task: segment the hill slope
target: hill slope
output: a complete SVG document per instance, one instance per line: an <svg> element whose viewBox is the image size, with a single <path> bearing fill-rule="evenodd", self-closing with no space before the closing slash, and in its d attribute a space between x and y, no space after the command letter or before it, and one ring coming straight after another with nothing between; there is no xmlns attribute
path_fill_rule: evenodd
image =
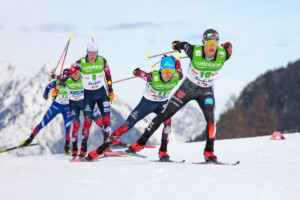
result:
<svg viewBox="0 0 300 200"><path fill-rule="evenodd" d="M21 199L43 200L64 199L104 199L113 200L120 199L124 200L143 199L147 200L160 199L167 199L180 200L185 199L194 200L198 199L209 200L241 200L266 199L279 200L286 199L295 200L299 198L300 178L300 150L299 145L300 133L285 135L286 140L276 141L269 140L269 136L240 139L224 140L215 141L215 152L220 161L232 162L240 160L240 165L234 166L204 166L191 164L191 162L203 161L202 155L205 143L200 142L181 144L170 144L169 151L171 158L177 160L186 159L186 164L154 163L149 161L157 158L157 149L147 149L139 152L149 157L146 159L131 157L122 158L118 157L105 158L89 163L70 163L67 156L59 155L52 155L17 157L6 154L0 154L0 186L2 199L16 200ZM19 151L28 151L27 148Z"/></svg>

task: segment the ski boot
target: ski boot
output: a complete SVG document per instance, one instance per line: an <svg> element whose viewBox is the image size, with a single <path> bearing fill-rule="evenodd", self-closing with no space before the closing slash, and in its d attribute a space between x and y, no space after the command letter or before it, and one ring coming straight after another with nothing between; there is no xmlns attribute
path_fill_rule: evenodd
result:
<svg viewBox="0 0 300 200"><path fill-rule="evenodd" d="M100 156L103 155L103 154L109 146L109 143L104 143L95 150L90 152L88 155L85 159L85 160L90 161L91 161Z"/></svg>
<svg viewBox="0 0 300 200"><path fill-rule="evenodd" d="M70 141L66 141L65 144L64 148L65 154L66 155L71 155L70 146Z"/></svg>
<svg viewBox="0 0 300 200"><path fill-rule="evenodd" d="M159 159L162 161L168 161L170 157L167 152L167 143L166 143L162 141L158 154L159 154Z"/></svg>
<svg viewBox="0 0 300 200"><path fill-rule="evenodd" d="M148 136L148 135L144 133L138 140L137 142L129 146L129 148L125 151L128 153L135 153L143 149L147 142L150 136Z"/></svg>
<svg viewBox="0 0 300 200"><path fill-rule="evenodd" d="M144 145L140 145L137 143L133 143L135 144L130 145L128 149L127 148L126 153L135 153L143 149L144 147Z"/></svg>
<svg viewBox="0 0 300 200"><path fill-rule="evenodd" d="M119 140L117 140L113 142L112 145L113 146L125 146L126 148L127 144L124 143Z"/></svg>
<svg viewBox="0 0 300 200"><path fill-rule="evenodd" d="M73 143L72 148L72 157L75 158L77 157L78 151L77 142L75 143Z"/></svg>
<svg viewBox="0 0 300 200"><path fill-rule="evenodd" d="M79 156L79 158L84 158L86 156L87 152L87 144L83 143L81 146L81 150Z"/></svg>
<svg viewBox="0 0 300 200"><path fill-rule="evenodd" d="M35 136L31 135L27 140L23 141L20 145L20 147L23 147L29 145L33 140Z"/></svg>
<svg viewBox="0 0 300 200"><path fill-rule="evenodd" d="M206 146L204 150L204 158L206 162L217 162L217 158L215 154L214 153L214 143L212 142L207 141Z"/></svg>
<svg viewBox="0 0 300 200"><path fill-rule="evenodd" d="M169 156L167 152L168 151L163 151L159 150L159 159L162 161L168 161L170 157Z"/></svg>

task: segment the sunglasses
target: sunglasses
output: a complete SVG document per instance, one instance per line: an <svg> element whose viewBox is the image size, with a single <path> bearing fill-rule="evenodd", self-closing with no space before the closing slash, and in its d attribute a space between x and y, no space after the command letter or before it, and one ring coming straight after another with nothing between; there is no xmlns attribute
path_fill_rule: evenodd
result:
<svg viewBox="0 0 300 200"><path fill-rule="evenodd" d="M98 52L87 52L88 55L98 55Z"/></svg>
<svg viewBox="0 0 300 200"><path fill-rule="evenodd" d="M218 41L210 40L206 41L205 40L205 45L210 46L215 45L213 46L218 46Z"/></svg>
<svg viewBox="0 0 300 200"><path fill-rule="evenodd" d="M166 74L169 73L173 74L174 70L175 69L171 69L165 68L166 69L162 69L162 72Z"/></svg>

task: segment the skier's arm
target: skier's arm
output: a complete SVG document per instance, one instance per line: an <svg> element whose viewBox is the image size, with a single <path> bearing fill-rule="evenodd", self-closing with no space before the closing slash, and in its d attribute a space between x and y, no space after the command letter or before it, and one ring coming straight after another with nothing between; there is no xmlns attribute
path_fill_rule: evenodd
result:
<svg viewBox="0 0 300 200"><path fill-rule="evenodd" d="M187 55L191 60L193 59L194 45L192 45L187 42L174 41L172 44L172 46L174 50L178 50L180 52L182 50L184 50Z"/></svg>
<svg viewBox="0 0 300 200"><path fill-rule="evenodd" d="M141 70L139 69L141 68L136 68L133 72L133 73L135 77L139 77L146 81L147 82L151 85L152 83L152 73L146 73L145 71Z"/></svg>
<svg viewBox="0 0 300 200"><path fill-rule="evenodd" d="M60 80L59 85L64 85L66 81L70 78L72 74L78 70L82 71L81 70L81 61L80 60L76 61L76 62L72 64L70 68Z"/></svg>
<svg viewBox="0 0 300 200"><path fill-rule="evenodd" d="M103 58L104 62L104 66L105 66L104 68L106 80L107 81L108 91L112 92L113 91L112 86L112 80L109 66L105 58Z"/></svg>
<svg viewBox="0 0 300 200"><path fill-rule="evenodd" d="M51 82L47 85L45 89L44 94L43 96L46 97L48 97L48 94L51 89L56 87L56 81L53 81Z"/></svg>
<svg viewBox="0 0 300 200"><path fill-rule="evenodd" d="M224 46L224 48L226 52L226 60L227 60L231 57L232 51L232 44L229 42L225 42L225 43L221 45L223 48Z"/></svg>

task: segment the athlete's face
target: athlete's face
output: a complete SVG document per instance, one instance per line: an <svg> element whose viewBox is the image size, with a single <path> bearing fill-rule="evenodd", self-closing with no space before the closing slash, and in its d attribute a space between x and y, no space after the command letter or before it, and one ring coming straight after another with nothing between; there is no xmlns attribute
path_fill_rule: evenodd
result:
<svg viewBox="0 0 300 200"><path fill-rule="evenodd" d="M160 69L161 73L161 76L164 82L166 82L170 81L171 77L172 79L173 73L170 72L171 71L173 70L171 70L168 72L166 73L165 73L161 70Z"/></svg>
<svg viewBox="0 0 300 200"><path fill-rule="evenodd" d="M80 71L76 71L75 74L74 72L72 76L73 80L78 81L80 77L81 74Z"/></svg>
<svg viewBox="0 0 300 200"><path fill-rule="evenodd" d="M216 39L211 39L213 40L206 41L204 44L204 51L206 58L214 58L218 47Z"/></svg>
<svg viewBox="0 0 300 200"><path fill-rule="evenodd" d="M95 63L96 60L98 55L98 52L87 52L87 59L89 63Z"/></svg>

